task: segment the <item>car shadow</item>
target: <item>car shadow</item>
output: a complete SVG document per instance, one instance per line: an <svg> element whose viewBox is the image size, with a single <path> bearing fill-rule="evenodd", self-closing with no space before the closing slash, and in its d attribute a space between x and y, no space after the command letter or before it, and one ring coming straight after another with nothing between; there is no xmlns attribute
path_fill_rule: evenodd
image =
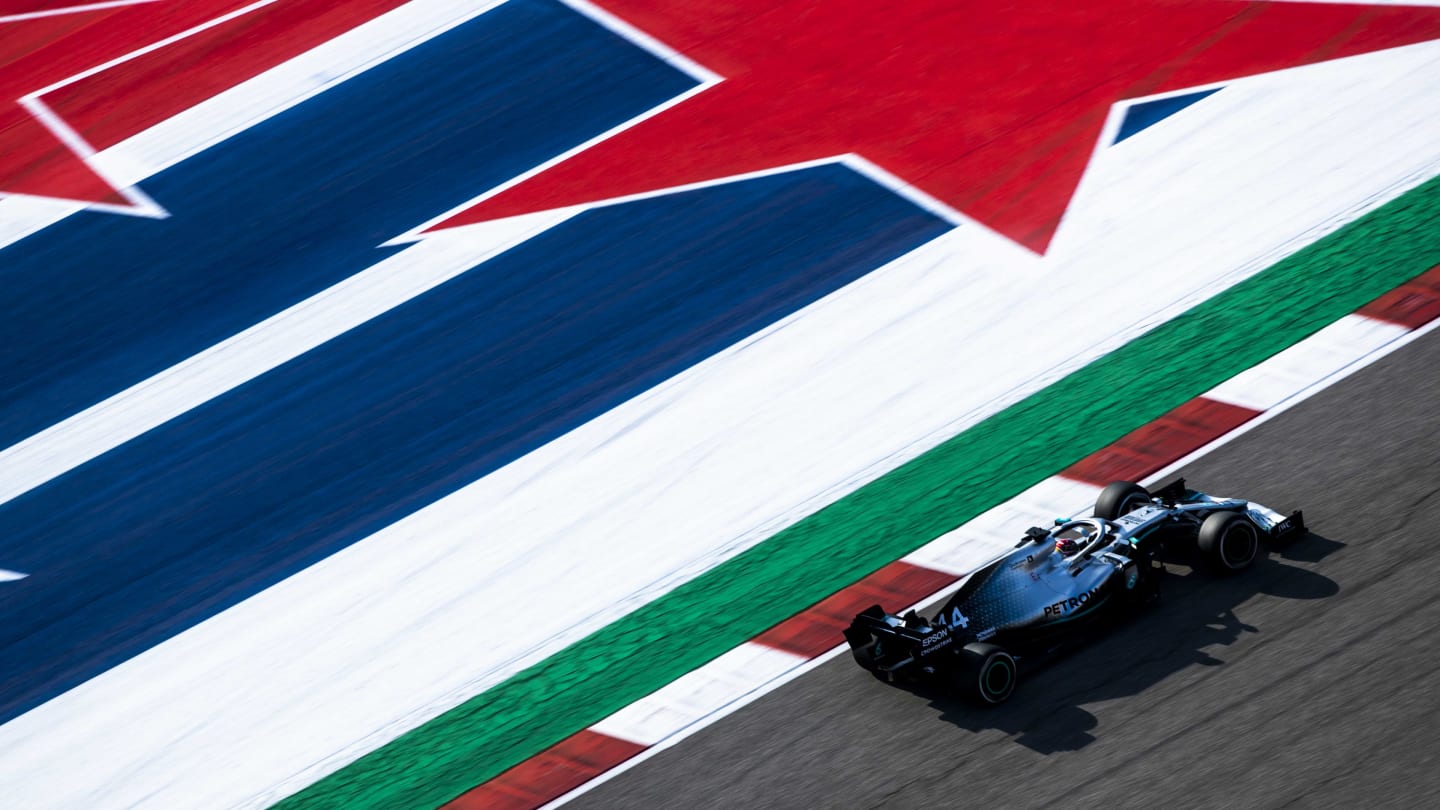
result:
<svg viewBox="0 0 1440 810"><path fill-rule="evenodd" d="M1217 576L1195 568L1185 554L1167 557L1161 600L1141 614L1095 631L1092 637L1068 651L1022 667L1022 677L1014 698L998 707L977 707L932 684L904 685L900 687L930 701L942 720L973 732L993 728L1011 734L1016 743L1043 754L1079 750L1095 740L1099 720L1080 705L1136 695L1178 673L1194 666L1219 667L1226 664L1210 652L1265 629L1248 624L1237 615L1235 608L1258 595L1297 600L1326 599L1340 592L1337 582L1290 562L1317 562L1345 545L1310 532L1280 547L1273 548L1249 570L1238 576Z"/></svg>

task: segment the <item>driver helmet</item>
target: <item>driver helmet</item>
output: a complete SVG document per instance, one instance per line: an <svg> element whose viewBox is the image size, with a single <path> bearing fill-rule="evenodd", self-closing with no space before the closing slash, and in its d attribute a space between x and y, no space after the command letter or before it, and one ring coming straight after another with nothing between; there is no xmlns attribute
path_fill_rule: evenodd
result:
<svg viewBox="0 0 1440 810"><path fill-rule="evenodd" d="M1074 554L1082 549L1092 539L1094 532L1093 526L1082 523L1076 523L1067 526L1056 533L1055 551L1067 556Z"/></svg>

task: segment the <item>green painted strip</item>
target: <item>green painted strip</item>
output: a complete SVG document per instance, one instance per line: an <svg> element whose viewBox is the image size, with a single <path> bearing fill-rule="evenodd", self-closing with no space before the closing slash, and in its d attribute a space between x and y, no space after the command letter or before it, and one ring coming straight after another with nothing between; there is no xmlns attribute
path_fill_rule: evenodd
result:
<svg viewBox="0 0 1440 810"><path fill-rule="evenodd" d="M284 801L282 807L400 808L436 806L670 682L830 594L922 545L1182 403L1309 335L1440 261L1440 186L1439 178L1199 306L672 592ZM487 635L508 628L476 626L474 644L483 647Z"/></svg>

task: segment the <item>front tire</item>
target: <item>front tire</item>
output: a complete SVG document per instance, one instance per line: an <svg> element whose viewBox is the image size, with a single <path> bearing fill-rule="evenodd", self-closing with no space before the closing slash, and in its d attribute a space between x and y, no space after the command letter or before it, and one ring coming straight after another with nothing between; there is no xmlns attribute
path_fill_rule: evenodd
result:
<svg viewBox="0 0 1440 810"><path fill-rule="evenodd" d="M1202 555L1214 570L1223 574L1236 574L1250 567L1259 556L1260 534L1258 527L1247 517L1237 512L1218 512L1208 516L1201 525L1198 537L1198 546Z"/></svg>
<svg viewBox="0 0 1440 810"><path fill-rule="evenodd" d="M1117 481L1109 484L1103 489L1096 502L1095 515L1106 520L1112 520L1151 502L1151 495L1145 488L1135 483L1124 481Z"/></svg>
<svg viewBox="0 0 1440 810"><path fill-rule="evenodd" d="M1002 648L991 644L972 642L964 647L959 654L961 658L956 684L963 697L982 705L997 705L1006 701L1014 691L1018 672L1015 659Z"/></svg>

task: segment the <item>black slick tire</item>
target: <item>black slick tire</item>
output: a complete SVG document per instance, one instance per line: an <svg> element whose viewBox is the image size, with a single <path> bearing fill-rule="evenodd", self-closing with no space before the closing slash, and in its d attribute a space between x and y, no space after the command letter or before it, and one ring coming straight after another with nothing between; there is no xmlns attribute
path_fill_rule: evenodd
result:
<svg viewBox="0 0 1440 810"><path fill-rule="evenodd" d="M960 664L957 669L955 684L962 697L981 705L997 705L1008 700L1015 688L1017 677L1017 666L1014 658L1002 648L995 645L972 641L960 651Z"/></svg>
<svg viewBox="0 0 1440 810"><path fill-rule="evenodd" d="M1260 554L1260 532L1257 526L1243 514L1235 512L1218 512L1207 516L1200 528L1197 543L1201 556L1214 571L1223 574L1236 574L1250 567Z"/></svg>
<svg viewBox="0 0 1440 810"><path fill-rule="evenodd" d="M1107 485L1096 499L1095 516L1109 520L1113 520L1150 502L1151 495L1143 486L1127 481L1116 481Z"/></svg>

